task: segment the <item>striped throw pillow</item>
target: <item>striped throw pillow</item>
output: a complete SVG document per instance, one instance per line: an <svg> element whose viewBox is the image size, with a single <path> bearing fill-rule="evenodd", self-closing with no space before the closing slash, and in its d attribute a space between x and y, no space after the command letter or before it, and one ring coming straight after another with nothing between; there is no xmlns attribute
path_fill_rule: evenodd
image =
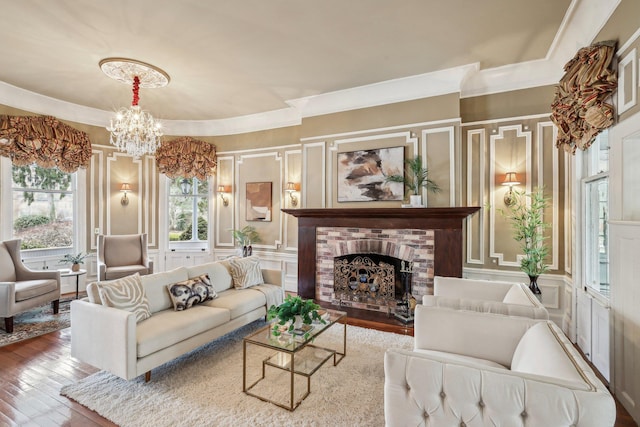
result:
<svg viewBox="0 0 640 427"><path fill-rule="evenodd" d="M135 313L137 323L151 317L151 313L148 300L145 294L144 288L141 282L139 273L111 281L97 283L99 293L102 304L106 306L116 308Z"/></svg>
<svg viewBox="0 0 640 427"><path fill-rule="evenodd" d="M260 258L252 256L251 257L241 258L234 258L228 261L229 263L229 270L233 280L234 288L239 289L247 288L255 285L264 284L262 273L260 267Z"/></svg>

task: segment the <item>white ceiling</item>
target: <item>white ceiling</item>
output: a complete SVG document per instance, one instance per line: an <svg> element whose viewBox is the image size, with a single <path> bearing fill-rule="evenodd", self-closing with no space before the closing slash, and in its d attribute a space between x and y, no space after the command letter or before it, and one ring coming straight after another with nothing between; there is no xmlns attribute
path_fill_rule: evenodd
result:
<svg viewBox="0 0 640 427"><path fill-rule="evenodd" d="M589 43L620 0L197 0L0 0L0 103L83 123L103 125L115 109L131 104L131 88L103 75L97 63L105 57L127 57L153 64L167 72L172 80L166 88L140 90L140 106L164 121L178 134L222 134L297 123L301 117L457 91L464 96L553 83L562 74L562 65L582 46Z"/></svg>

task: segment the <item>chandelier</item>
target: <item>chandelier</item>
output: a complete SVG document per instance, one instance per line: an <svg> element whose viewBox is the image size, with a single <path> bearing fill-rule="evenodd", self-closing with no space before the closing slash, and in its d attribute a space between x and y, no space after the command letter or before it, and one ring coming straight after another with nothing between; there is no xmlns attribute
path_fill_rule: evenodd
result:
<svg viewBox="0 0 640 427"><path fill-rule="evenodd" d="M121 108L117 113L115 119L111 119L110 124L106 128L110 133L110 143L120 151L138 157L148 154L154 154L160 143L160 139L163 134L160 123L154 119L152 115L146 111L142 110L138 104L140 87L149 88L165 87L169 82L169 77L167 73L149 64L125 58L108 58L100 61L100 67L107 76L123 83L132 84L133 98L131 107Z"/></svg>

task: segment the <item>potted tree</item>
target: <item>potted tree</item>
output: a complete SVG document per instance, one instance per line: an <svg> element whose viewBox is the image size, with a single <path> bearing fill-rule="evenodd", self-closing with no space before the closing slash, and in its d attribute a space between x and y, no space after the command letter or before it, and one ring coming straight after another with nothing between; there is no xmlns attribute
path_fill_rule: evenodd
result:
<svg viewBox="0 0 640 427"><path fill-rule="evenodd" d="M545 229L550 228L551 224L544 221L544 211L548 205L548 201L544 196L542 188L538 188L528 194L523 191L513 190L514 198L514 204L498 211L511 223L514 239L519 242L524 255L520 262L520 269L527 274L530 280L529 288L540 299L541 292L537 284L538 277L548 270L547 258L549 249L545 242L546 238L544 234Z"/></svg>
<svg viewBox="0 0 640 427"><path fill-rule="evenodd" d="M422 157L418 155L413 158L405 160L405 164L404 175L400 174L390 175L386 177L385 181L387 182L404 183L406 189L410 194L410 203L412 207L418 207L422 206L422 198L420 192L422 188L435 193L441 191L440 187L432 180L428 178L428 169L422 165Z"/></svg>
<svg viewBox="0 0 640 427"><path fill-rule="evenodd" d="M84 254L81 252L76 255L70 254L65 254L59 263L71 263L71 270L75 272L80 270L80 264L84 264L84 259L90 254Z"/></svg>
<svg viewBox="0 0 640 427"><path fill-rule="evenodd" d="M273 325L272 331L274 336L279 336L283 330L292 334L295 330L304 330L303 325L311 325L312 321L317 321L323 324L327 323L319 313L320 306L310 299L305 300L298 296L287 295L283 303L278 306L273 305L268 309L267 318L269 320L277 319ZM304 331L304 338L308 340L310 333L310 329Z"/></svg>
<svg viewBox="0 0 640 427"><path fill-rule="evenodd" d="M250 256L252 255L252 243L259 243L261 239L255 227L247 225L241 229L232 229L231 231L234 239L242 248L242 253L243 257Z"/></svg>

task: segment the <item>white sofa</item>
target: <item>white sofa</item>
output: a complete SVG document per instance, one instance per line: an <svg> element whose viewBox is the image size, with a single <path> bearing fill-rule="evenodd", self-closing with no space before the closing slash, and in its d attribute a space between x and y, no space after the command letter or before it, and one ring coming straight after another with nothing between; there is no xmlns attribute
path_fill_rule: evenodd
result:
<svg viewBox="0 0 640 427"><path fill-rule="evenodd" d="M548 319L549 315L547 310L525 284L500 281L495 281L436 276L434 280L434 295L423 295L423 305L474 311L527 317L535 319Z"/></svg>
<svg viewBox="0 0 640 427"><path fill-rule="evenodd" d="M615 403L609 392L557 326L551 321L433 307L417 306L415 318L415 343L413 351L390 349L385 353L384 368L385 372L384 405L386 426L546 426L606 427L614 425L616 414Z"/></svg>
<svg viewBox="0 0 640 427"><path fill-rule="evenodd" d="M152 316L137 323L135 313L101 304L96 282L87 286L88 298L71 302L71 354L75 358L125 379L130 380L144 373L146 382L150 379L150 370L251 322L266 316L268 307L282 302L281 272L273 270L261 270L265 284L242 289L235 289L227 261L222 261L181 268L140 277ZM194 306L184 311L176 311L166 286L207 273L218 296L214 299Z"/></svg>

